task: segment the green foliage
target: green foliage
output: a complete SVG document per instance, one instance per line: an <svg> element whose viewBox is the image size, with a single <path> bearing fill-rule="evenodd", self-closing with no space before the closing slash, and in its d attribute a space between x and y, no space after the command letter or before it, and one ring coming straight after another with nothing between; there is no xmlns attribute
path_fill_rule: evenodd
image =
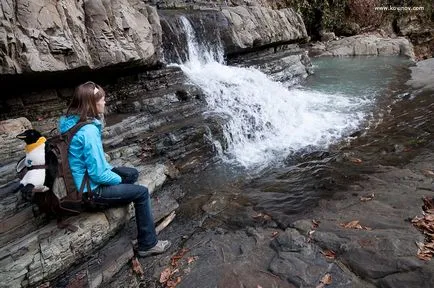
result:
<svg viewBox="0 0 434 288"><path fill-rule="evenodd" d="M344 30L349 23L354 23L364 30L373 30L380 27L386 22L391 23L396 19L404 16L415 15L420 19L428 22L434 21L434 16L432 0L295 0L271 1L279 8L290 7L294 9L302 15L308 34L314 38L319 37L319 31L322 30L338 32ZM375 8L377 7L390 7L424 7L424 11L414 11L394 10L382 11Z"/></svg>
<svg viewBox="0 0 434 288"><path fill-rule="evenodd" d="M334 31L338 27L342 26L345 19L346 9L348 0L286 0L284 5L287 7L291 7L301 14L303 17L308 34L315 38L319 36L320 30Z"/></svg>

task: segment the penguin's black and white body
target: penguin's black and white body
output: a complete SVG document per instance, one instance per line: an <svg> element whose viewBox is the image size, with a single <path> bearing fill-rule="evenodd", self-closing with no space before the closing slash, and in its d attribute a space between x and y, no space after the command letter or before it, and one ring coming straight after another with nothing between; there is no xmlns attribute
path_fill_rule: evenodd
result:
<svg viewBox="0 0 434 288"><path fill-rule="evenodd" d="M20 182L20 186L18 189L22 191L23 194L27 194L32 192L32 190L47 191L49 188L44 185L46 175L45 162L45 146L46 138L42 136L39 132L33 129L30 129L16 136L18 138L24 140L26 144L25 149L26 153L25 162L25 166L29 168L25 175Z"/></svg>

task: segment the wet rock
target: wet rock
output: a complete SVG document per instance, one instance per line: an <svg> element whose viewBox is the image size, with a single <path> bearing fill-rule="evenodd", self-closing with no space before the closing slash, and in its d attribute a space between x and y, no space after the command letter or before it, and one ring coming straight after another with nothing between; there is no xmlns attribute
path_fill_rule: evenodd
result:
<svg viewBox="0 0 434 288"><path fill-rule="evenodd" d="M405 285L408 287L415 287L428 288L432 287L432 283L434 283L434 278L432 272L428 273L421 271L410 271L412 272L393 274L389 275L379 280L378 283L379 287L392 288L404 287L401 285Z"/></svg>
<svg viewBox="0 0 434 288"><path fill-rule="evenodd" d="M174 199L172 195L172 191L163 189L163 190L158 193L155 195L153 195L152 204L153 202L153 212L154 220L156 223L158 222L168 215L173 211L177 209L179 206L178 202Z"/></svg>
<svg viewBox="0 0 434 288"><path fill-rule="evenodd" d="M258 228L254 234L260 234L261 237L248 236L244 231L228 231L223 234L217 231L209 230L197 233L183 243L183 248L190 249L177 263L178 272L173 275L174 279L180 275L181 281L176 287L237 287L241 285L245 287L254 287L258 286L266 287L270 286L290 288L295 287L266 270L267 264L274 253L272 249L269 247L270 237L272 230ZM160 267L151 266L152 271L149 271L153 279L159 279L161 271L170 266L170 257L166 256L158 256L156 257L161 265ZM145 267L154 260L145 258L140 260ZM196 257L193 262L188 263L189 257ZM177 251L171 251L172 255Z"/></svg>
<svg viewBox="0 0 434 288"><path fill-rule="evenodd" d="M421 267L421 263L416 261L409 261L403 265L403 264L396 261L398 260L390 257L385 257L375 251L364 249L353 249L349 250L346 259L347 263L356 274L364 278L376 279L383 278L388 275L394 274L398 272L404 272L409 270L413 270L417 269Z"/></svg>
<svg viewBox="0 0 434 288"><path fill-rule="evenodd" d="M339 287L356 287L361 284L357 278L353 275L342 269L335 263L326 261L325 257L321 253L317 246L313 245L312 243L308 243L307 239L294 229L287 229L282 233L272 242L271 246L276 250L277 254L269 264L269 269L272 273L277 275L298 287L316 287L323 276L327 273L332 274L333 283L339 283Z"/></svg>
<svg viewBox="0 0 434 288"><path fill-rule="evenodd" d="M300 234L297 230L292 229L288 229L283 233L279 234L277 238L271 242L271 247L277 251L290 252L299 252L308 246L307 243L306 238Z"/></svg>
<svg viewBox="0 0 434 288"><path fill-rule="evenodd" d="M309 52L309 56L312 57L316 57L321 55L326 49L325 43L321 42L314 42L308 44Z"/></svg>
<svg viewBox="0 0 434 288"><path fill-rule="evenodd" d="M434 58L417 62L416 67L410 67L411 71L411 78L406 84L411 86L416 89L423 89L434 90L434 85L432 80L434 76Z"/></svg>
<svg viewBox="0 0 434 288"><path fill-rule="evenodd" d="M180 19L181 16L186 18L194 30L197 42L213 52L218 53L218 49L223 48L225 54L232 55L236 55L242 52L251 51L268 45L279 46L273 43L302 42L306 40L308 36L301 16L291 8L276 10L267 7L255 6L238 6L236 7L223 7L218 10L214 9L202 10L159 10L163 32L163 47L166 61L171 62L183 62L187 60L188 54L184 24Z"/></svg>
<svg viewBox="0 0 434 288"><path fill-rule="evenodd" d="M370 174L366 180L358 184L363 184L363 194L376 194L372 200L365 202L359 200L359 196L355 197L344 197L337 201L322 200L317 211L312 217L320 222L312 236L313 242L322 248L334 251L339 259L355 274L381 287L409 287L418 282L407 275L419 274L415 278L431 279L434 271L430 265L426 265L416 257L417 249L415 242L423 242L423 235L417 232L407 220L418 214L420 199L425 193L417 188L424 183L428 183L426 178L422 176L419 168L413 164L411 169L401 169L394 167L380 167L377 174ZM367 229L350 229L342 227L342 224L357 219L361 225ZM302 221L298 221L294 226L304 230L309 229L307 224L301 225ZM349 192L345 190L336 194L347 196ZM424 156L425 160L429 161L430 157ZM330 218L326 215L336 215ZM308 223L307 219L302 223ZM399 283L398 279L404 281ZM414 162L419 163L420 159Z"/></svg>

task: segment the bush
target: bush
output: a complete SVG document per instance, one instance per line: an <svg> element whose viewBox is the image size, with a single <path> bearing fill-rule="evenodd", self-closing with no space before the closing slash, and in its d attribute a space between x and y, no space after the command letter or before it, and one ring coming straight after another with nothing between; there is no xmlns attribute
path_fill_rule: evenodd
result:
<svg viewBox="0 0 434 288"><path fill-rule="evenodd" d="M376 0L349 0L347 4L348 5L348 9L350 13L350 18L362 28L369 29L373 29L379 27L382 23L385 15L383 15L389 11L376 10L376 7L380 7L385 6L382 1Z"/></svg>

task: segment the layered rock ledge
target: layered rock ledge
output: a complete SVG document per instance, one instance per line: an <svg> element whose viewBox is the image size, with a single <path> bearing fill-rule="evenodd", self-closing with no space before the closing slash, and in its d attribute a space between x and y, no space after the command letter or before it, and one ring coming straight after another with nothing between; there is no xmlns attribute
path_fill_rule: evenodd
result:
<svg viewBox="0 0 434 288"><path fill-rule="evenodd" d="M0 249L0 287L25 287L53 279L69 269L74 264L81 263L100 248L134 216L134 209L132 205L116 208L111 208L100 212L84 213L66 220L66 222L79 228L74 232L58 228L55 220L39 229L15 239ZM148 187L151 193L162 185L170 172L166 169L156 166L142 167L138 183ZM163 201L153 201L153 211L155 224L178 207L177 201L168 195ZM127 263L133 255L131 241L126 241L126 247L117 250L125 252L120 254L118 259L114 253L108 261L118 261L114 271L110 271L112 276ZM101 284L102 280L97 283L96 287ZM105 281L111 278L106 276ZM22 226L17 228L23 230Z"/></svg>
<svg viewBox="0 0 434 288"><path fill-rule="evenodd" d="M95 68L121 63L138 61L142 64L154 64L161 54L161 29L156 9L139 1L123 0L111 1L110 5L103 1L77 1L71 0L53 1L24 1L6 0L0 6L0 18L3 24L0 28L1 55L3 60L0 66L0 74L16 74L30 72L53 71L60 71L82 67Z"/></svg>
<svg viewBox="0 0 434 288"><path fill-rule="evenodd" d="M116 0L109 3L102 1L85 1L65 0L53 2L45 0L33 1L6 0L0 7L0 20L3 24L0 28L0 74L18 74L36 72L48 72L80 69L94 69L122 64L133 66L152 66L163 61L163 33L156 7L137 0ZM308 38L301 16L289 8L278 10L257 6L248 7L238 6L236 7L216 8L205 11L196 10L195 14L206 15L207 21L222 31L225 49L232 53L248 48L289 41L301 41ZM179 16L192 14L184 9L171 12ZM177 48L182 50L185 45Z"/></svg>
<svg viewBox="0 0 434 288"><path fill-rule="evenodd" d="M355 35L357 36L345 37L338 40L334 40L322 43L322 42L310 44L309 55L314 57L321 56L397 56L401 55L413 59L415 58L412 44L405 37L387 38L376 35Z"/></svg>

